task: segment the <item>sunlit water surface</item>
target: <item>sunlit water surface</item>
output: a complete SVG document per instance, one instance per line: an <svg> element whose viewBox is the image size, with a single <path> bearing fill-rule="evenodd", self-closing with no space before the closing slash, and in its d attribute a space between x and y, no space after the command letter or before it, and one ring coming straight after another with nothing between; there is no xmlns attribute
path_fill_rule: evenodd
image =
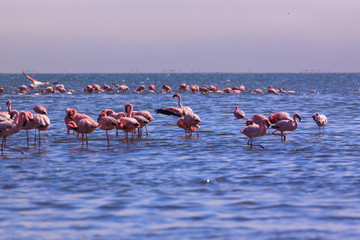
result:
<svg viewBox="0 0 360 240"><path fill-rule="evenodd" d="M346 239L357 239L360 235L360 130L360 74L35 74L31 76L41 81L59 82L76 91L73 95L60 94L48 95L19 95L11 93L22 84L28 85L30 81L20 74L1 74L0 84L6 89L0 97L2 112L6 110L5 101L11 98L13 109L31 111L34 106L40 104L48 109L51 125L46 134L46 145L39 150L33 143L34 132L30 132L31 144L26 148L26 135L24 131L10 137L7 142L8 146L22 148L26 155L6 149L0 159L1 178L0 183L0 239ZM89 148L81 147L81 139L72 134L68 135L64 123L65 109L71 107L96 119L101 109L110 108L117 112L124 111L124 104L131 102L136 110L149 110L155 119L148 127L150 135L126 144L122 131L117 138L114 131L110 132L110 148L107 147L105 132L99 129L89 135ZM210 84L218 85L220 89L244 84L247 91L243 94L202 94L182 93L183 105L190 106L202 119L199 137L184 138L184 131L176 126L177 117L156 114L154 109L178 105L172 94L159 94L163 82L176 89L182 82L199 85ZM269 134L254 140L254 144L262 144L266 149L256 147L251 150L247 144L248 138L239 132L245 125L245 120L235 121L233 114L236 104L245 112L248 119L259 112L265 115L279 111L298 112L302 118L298 129L289 134L286 142L281 142L279 137ZM142 85L156 84L156 94L145 93L83 94L83 86L95 83L112 83L129 85L131 91ZM249 89L262 88L265 93L269 85L295 91L295 94L248 94ZM328 121L324 134L320 134L317 126L310 116L316 112L327 115Z"/></svg>

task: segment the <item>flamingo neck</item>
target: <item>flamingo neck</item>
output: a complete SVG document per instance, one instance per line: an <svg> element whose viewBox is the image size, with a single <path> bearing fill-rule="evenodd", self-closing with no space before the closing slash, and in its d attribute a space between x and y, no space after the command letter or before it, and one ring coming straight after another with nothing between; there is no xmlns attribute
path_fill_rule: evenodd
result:
<svg viewBox="0 0 360 240"><path fill-rule="evenodd" d="M131 117L132 116L132 112L133 108L131 104L128 106L128 110L126 116L127 117Z"/></svg>
<svg viewBox="0 0 360 240"><path fill-rule="evenodd" d="M181 100L181 96L179 95L177 95L178 99L178 104L181 108L182 107Z"/></svg>

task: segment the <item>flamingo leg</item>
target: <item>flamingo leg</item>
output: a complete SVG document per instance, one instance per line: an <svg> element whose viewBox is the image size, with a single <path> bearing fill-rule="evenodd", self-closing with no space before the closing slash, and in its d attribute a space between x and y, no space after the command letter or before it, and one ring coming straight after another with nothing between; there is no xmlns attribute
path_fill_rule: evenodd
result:
<svg viewBox="0 0 360 240"><path fill-rule="evenodd" d="M148 133L147 126L145 126L146 133L146 137L148 137Z"/></svg>
<svg viewBox="0 0 360 240"><path fill-rule="evenodd" d="M27 140L27 147L29 147L29 141L28 130L26 130Z"/></svg>
<svg viewBox="0 0 360 240"><path fill-rule="evenodd" d="M88 149L88 138L87 134L85 134L86 138L86 146Z"/></svg>
<svg viewBox="0 0 360 240"><path fill-rule="evenodd" d="M84 133L82 133L82 147L84 144Z"/></svg>
<svg viewBox="0 0 360 240"><path fill-rule="evenodd" d="M108 149L110 145L109 142L109 138L108 131L106 131L107 137L108 147Z"/></svg>

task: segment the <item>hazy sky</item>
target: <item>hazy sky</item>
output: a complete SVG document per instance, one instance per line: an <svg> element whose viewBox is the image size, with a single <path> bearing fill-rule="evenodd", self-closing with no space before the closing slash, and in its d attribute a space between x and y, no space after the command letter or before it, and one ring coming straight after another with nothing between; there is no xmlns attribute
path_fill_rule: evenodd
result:
<svg viewBox="0 0 360 240"><path fill-rule="evenodd" d="M360 0L354 0L175 0L0 0L0 73L10 73L26 71L43 73L54 72L161 72L168 70L187 72L197 71L206 72L291 72L307 70L338 72L360 72Z"/></svg>

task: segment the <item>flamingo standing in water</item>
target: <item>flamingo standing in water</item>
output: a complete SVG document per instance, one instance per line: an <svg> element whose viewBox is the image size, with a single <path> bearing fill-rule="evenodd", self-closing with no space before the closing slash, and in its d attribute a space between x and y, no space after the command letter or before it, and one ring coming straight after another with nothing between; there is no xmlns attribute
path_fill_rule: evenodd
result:
<svg viewBox="0 0 360 240"><path fill-rule="evenodd" d="M122 126L122 128L125 133L126 138L128 141L128 133L131 132L132 134L132 138L134 138L134 133L133 133L136 129L140 127L140 123L134 118L132 116L133 107L132 104L129 103L125 105L127 112L126 117L122 117L119 119Z"/></svg>
<svg viewBox="0 0 360 240"><path fill-rule="evenodd" d="M269 120L272 124L274 124L282 120L292 120L292 118L291 118L289 113L283 112L277 112L279 113L271 114L270 113Z"/></svg>
<svg viewBox="0 0 360 240"><path fill-rule="evenodd" d="M1 151L3 156L3 152L4 148L6 148L17 151L22 152L20 153L25 154L22 150L14 148L9 148L11 147L6 146L6 141L7 137L8 137L19 132L24 124L24 123L28 121L26 113L22 111L20 113L16 110L12 110L12 114L16 116L14 120L11 119L7 120L0 121L0 136L2 139Z"/></svg>
<svg viewBox="0 0 360 240"><path fill-rule="evenodd" d="M105 130L106 132L107 137L108 147L110 146L109 142L109 138L108 131L112 130L116 127L118 123L116 119L112 117L107 115L106 112L101 112L99 115L98 122L100 125L100 129Z"/></svg>
<svg viewBox="0 0 360 240"><path fill-rule="evenodd" d="M182 112L183 117L185 115L194 113L192 109L190 107L184 106L181 104L181 98L180 93L179 95L178 93L174 95L173 98L177 97L178 99L178 104Z"/></svg>
<svg viewBox="0 0 360 240"><path fill-rule="evenodd" d="M38 105L34 107L34 111L38 113L38 114L35 115L33 119L35 127L38 131L39 135L39 150L40 148L41 142L41 138L40 131L44 131L44 146L45 144L45 135L46 131L50 125L50 120L47 116L47 110L45 107ZM35 137L36 139L36 135L35 133Z"/></svg>
<svg viewBox="0 0 360 240"><path fill-rule="evenodd" d="M319 134L320 132L321 127L323 127L323 132L324 134L324 130L326 123L327 125L327 117L324 115L322 115L318 113L314 113L312 116L313 119L319 127Z"/></svg>
<svg viewBox="0 0 360 240"><path fill-rule="evenodd" d="M236 106L236 108L234 112L234 117L235 115L236 120L245 118L245 113L241 110L237 107L239 106Z"/></svg>
<svg viewBox="0 0 360 240"><path fill-rule="evenodd" d="M248 126L247 126L240 131L240 133L242 133L248 137L249 137L249 141L248 141L247 145L250 145L251 150L253 146L259 146L264 149L265 148L261 145L253 145L253 138L265 135L267 133L267 129L270 125L270 123L268 119L262 119L260 125L256 124L252 124Z"/></svg>
<svg viewBox="0 0 360 240"><path fill-rule="evenodd" d="M49 84L51 83L47 82L42 82L38 81L33 78L32 78L23 72L24 76L33 82L35 88L36 87Z"/></svg>
<svg viewBox="0 0 360 240"><path fill-rule="evenodd" d="M253 115L252 119L253 123L258 124L256 125L260 125L263 119L269 120L263 115L261 114L256 114L254 115Z"/></svg>
<svg viewBox="0 0 360 240"><path fill-rule="evenodd" d="M282 133L285 131L292 131L296 130L298 126L298 121L297 123L296 118L298 118L300 123L301 119L301 118L299 114L298 113L294 113L293 116L293 120L281 120L271 127L272 128L276 129L272 134L277 135L273 133L277 132L275 131L279 131L281 132L280 137L281 135L281 140L284 141L286 140L286 136Z"/></svg>

